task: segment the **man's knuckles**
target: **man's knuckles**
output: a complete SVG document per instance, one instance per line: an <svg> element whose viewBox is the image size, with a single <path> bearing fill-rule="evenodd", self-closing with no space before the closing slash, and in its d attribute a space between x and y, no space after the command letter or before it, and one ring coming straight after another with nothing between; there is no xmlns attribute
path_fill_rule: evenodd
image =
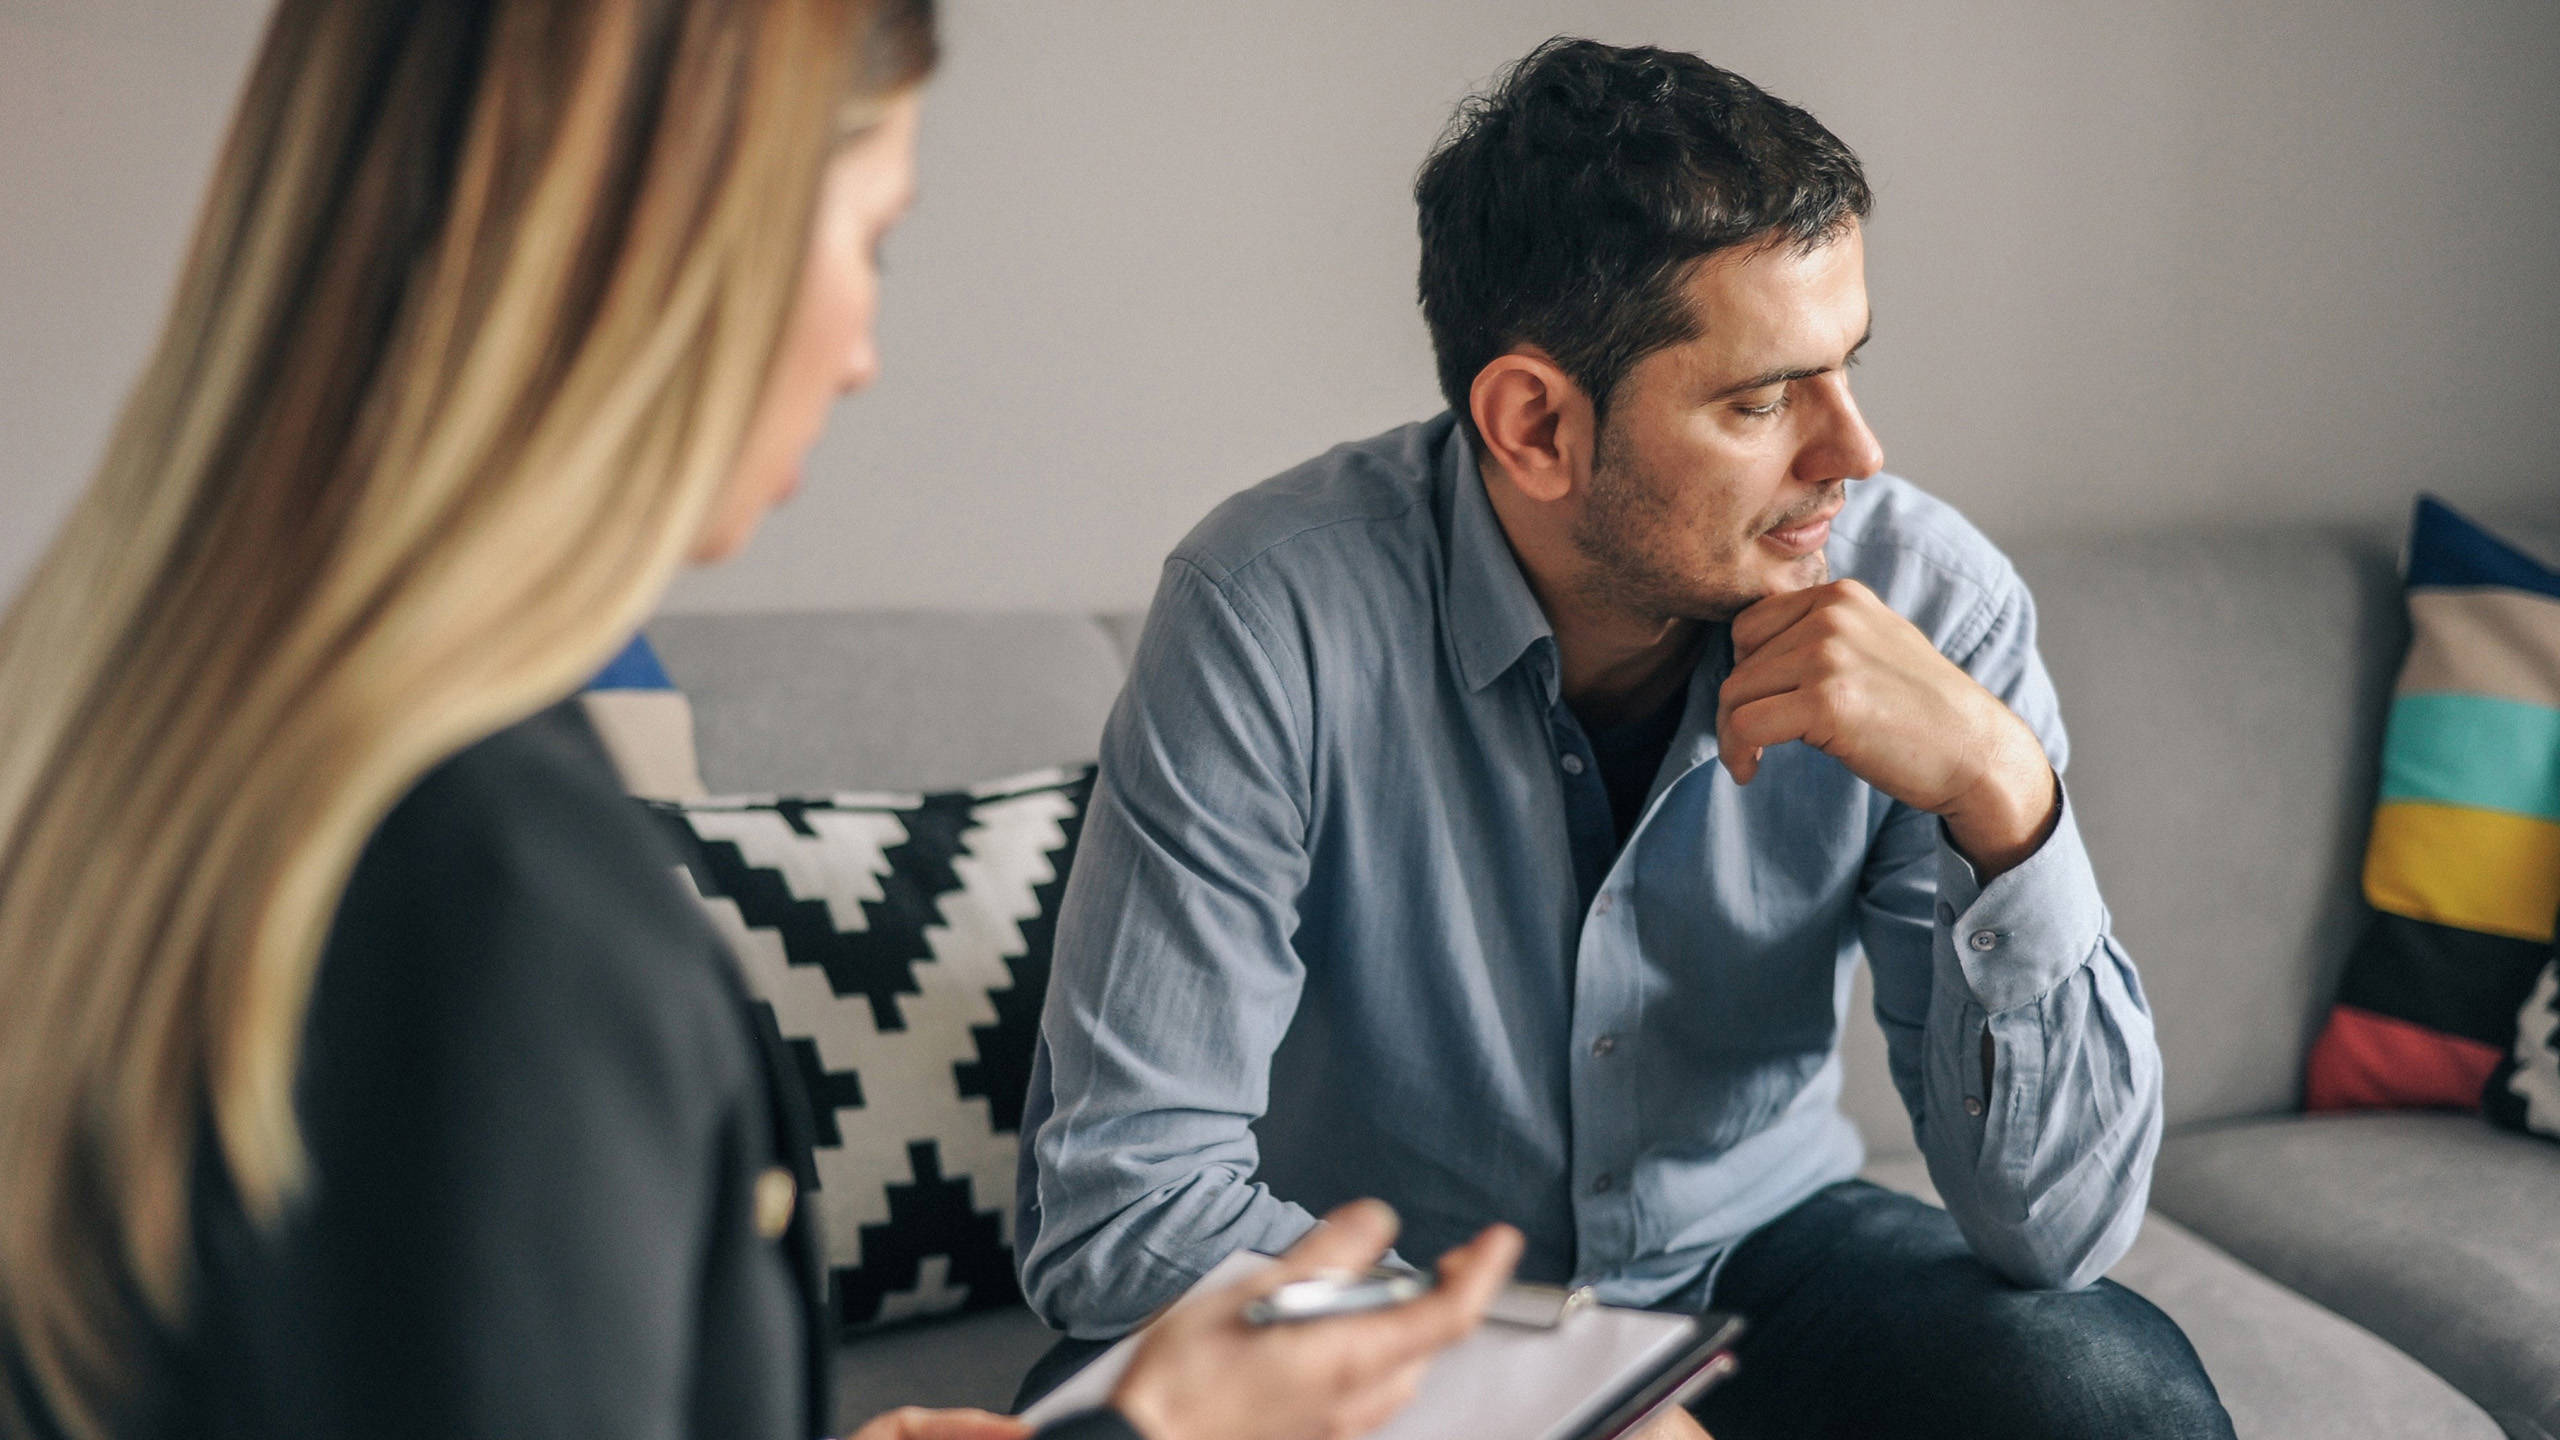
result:
<svg viewBox="0 0 2560 1440"><path fill-rule="evenodd" d="M1860 668L1844 665L1829 670L1816 681L1814 687L1817 697L1833 712L1845 715L1854 713L1865 704L1875 692L1879 677Z"/></svg>

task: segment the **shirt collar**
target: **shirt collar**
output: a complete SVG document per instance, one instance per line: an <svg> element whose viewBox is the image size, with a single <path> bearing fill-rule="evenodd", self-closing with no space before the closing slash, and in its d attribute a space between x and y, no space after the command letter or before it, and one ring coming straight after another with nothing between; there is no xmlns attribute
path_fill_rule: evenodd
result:
<svg viewBox="0 0 2560 1440"><path fill-rule="evenodd" d="M1541 638L1552 642L1552 627L1528 585L1490 501L1476 458L1462 426L1450 419L1436 476L1442 493L1447 569L1444 583L1447 623L1460 674L1471 691L1480 691L1507 672Z"/></svg>

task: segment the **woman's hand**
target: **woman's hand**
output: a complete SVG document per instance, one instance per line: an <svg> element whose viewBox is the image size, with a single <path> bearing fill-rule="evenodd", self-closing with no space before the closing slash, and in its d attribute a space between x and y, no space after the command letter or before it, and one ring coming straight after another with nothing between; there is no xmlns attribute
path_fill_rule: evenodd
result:
<svg viewBox="0 0 2560 1440"><path fill-rule="evenodd" d="M1684 1408L1673 1405L1636 1435L1632 1440L1713 1440L1699 1422Z"/></svg>
<svg viewBox="0 0 2560 1440"><path fill-rule="evenodd" d="M878 1417L851 1436L848 1440L1019 1440L1032 1434L1029 1426L1019 1420L978 1410L928 1410L909 1406Z"/></svg>
<svg viewBox="0 0 2560 1440"><path fill-rule="evenodd" d="M1267 1271L1219 1293L1177 1305L1155 1324L1112 1396L1112 1403L1147 1440L1347 1440L1378 1427L1410 1402L1432 1356L1474 1330L1516 1263L1523 1243L1518 1231L1497 1224L1441 1259L1441 1284L1421 1298L1389 1309L1324 1320L1255 1327L1242 1319L1244 1306L1279 1286L1327 1270L1363 1270L1377 1262L1394 1240L1397 1217L1380 1201L1359 1201L1336 1210Z"/></svg>

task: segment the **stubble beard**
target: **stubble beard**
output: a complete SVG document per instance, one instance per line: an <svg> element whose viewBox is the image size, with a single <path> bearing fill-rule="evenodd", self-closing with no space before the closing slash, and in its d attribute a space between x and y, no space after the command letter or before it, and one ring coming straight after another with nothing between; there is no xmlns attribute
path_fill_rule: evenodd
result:
<svg viewBox="0 0 2560 1440"><path fill-rule="evenodd" d="M1673 488L1610 453L1605 442L1595 455L1589 496L1570 538L1587 565L1580 589L1586 602L1651 622L1685 620L1725 623L1770 594L1820 585L1830 579L1826 556L1818 551L1791 564L1801 584L1775 586L1742 583L1740 554L1757 541L1756 533L1729 547L1705 573L1676 562L1662 541L1677 531L1681 520L1668 498Z"/></svg>

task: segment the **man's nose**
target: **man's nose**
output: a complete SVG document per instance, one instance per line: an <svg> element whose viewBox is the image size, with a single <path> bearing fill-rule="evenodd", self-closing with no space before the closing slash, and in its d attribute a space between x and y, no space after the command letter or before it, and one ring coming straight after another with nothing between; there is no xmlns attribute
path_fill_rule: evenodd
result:
<svg viewBox="0 0 2560 1440"><path fill-rule="evenodd" d="M1825 423L1800 457L1807 481L1826 482L1834 480L1870 478L1882 470L1884 457L1880 441L1866 422L1842 374L1823 376L1825 397Z"/></svg>

